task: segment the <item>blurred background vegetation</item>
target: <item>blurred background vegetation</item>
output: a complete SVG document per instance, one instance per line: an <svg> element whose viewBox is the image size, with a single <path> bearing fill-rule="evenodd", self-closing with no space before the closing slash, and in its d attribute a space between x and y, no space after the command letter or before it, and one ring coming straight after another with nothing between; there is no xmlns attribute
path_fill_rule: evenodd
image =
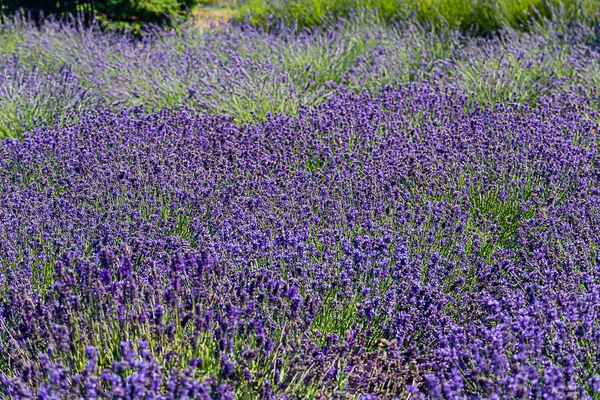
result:
<svg viewBox="0 0 600 400"><path fill-rule="evenodd" d="M201 4L200 0L94 0L94 6L99 16L113 21L136 22L160 22L164 19L165 15L175 15L180 14L189 9L192 9Z"/></svg>
<svg viewBox="0 0 600 400"><path fill-rule="evenodd" d="M415 17L422 23L431 26L445 26L476 34L486 34L507 27L526 31L533 20L560 19L583 23L595 23L599 22L600 0L273 0L269 1L257 0L245 0L239 7L238 19L245 15L255 24L266 25L276 16L290 24L296 24L300 28L320 25L327 21L348 17L356 10L375 10L379 22L385 23Z"/></svg>

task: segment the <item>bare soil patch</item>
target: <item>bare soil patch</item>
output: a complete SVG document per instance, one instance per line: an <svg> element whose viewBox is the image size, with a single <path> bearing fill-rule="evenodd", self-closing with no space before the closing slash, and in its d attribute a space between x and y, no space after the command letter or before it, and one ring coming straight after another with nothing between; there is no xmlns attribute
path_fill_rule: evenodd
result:
<svg viewBox="0 0 600 400"><path fill-rule="evenodd" d="M204 7L197 9L194 13L197 25L202 28L207 29L218 28L222 23L226 23L236 16L236 11L228 8Z"/></svg>

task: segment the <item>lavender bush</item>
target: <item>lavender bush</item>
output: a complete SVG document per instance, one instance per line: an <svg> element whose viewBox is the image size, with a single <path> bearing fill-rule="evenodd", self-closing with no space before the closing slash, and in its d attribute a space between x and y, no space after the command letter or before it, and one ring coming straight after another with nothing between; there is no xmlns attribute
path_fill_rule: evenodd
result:
<svg viewBox="0 0 600 400"><path fill-rule="evenodd" d="M335 94L318 107L299 107L297 116L267 114L264 122L237 125L232 117L203 114L184 108L150 112L141 108L83 112L54 126L37 127L21 140L5 139L0 147L0 393L17 398L335 398L597 398L600 391L598 309L600 294L599 256L598 113L591 104L598 101L596 92L573 87L563 93L538 98L538 108L513 100L490 107L479 103L475 95L447 87L414 84L380 90L380 94Z"/></svg>
<svg viewBox="0 0 600 400"><path fill-rule="evenodd" d="M497 103L516 97L521 102L535 105L540 96L568 92L571 85L579 85L589 88L598 86L600 73L598 29L587 25L568 24L558 21L531 26L532 35L506 30L488 39L473 39L450 29L431 31L412 21L388 27L368 24L369 15L357 15L351 19L323 28L296 34L294 28L282 26L267 34L256 28L241 24L204 32L188 23L175 30L153 28L141 39L93 29L77 30L72 27L49 23L40 31L19 18L0 27L0 137L17 137L37 124L73 115L78 110L143 106L149 111L182 105L198 111L233 116L237 123L266 119L267 113L297 114L300 105L312 106L323 102L333 95L366 89L377 91L386 84L425 83L474 93L481 102Z"/></svg>

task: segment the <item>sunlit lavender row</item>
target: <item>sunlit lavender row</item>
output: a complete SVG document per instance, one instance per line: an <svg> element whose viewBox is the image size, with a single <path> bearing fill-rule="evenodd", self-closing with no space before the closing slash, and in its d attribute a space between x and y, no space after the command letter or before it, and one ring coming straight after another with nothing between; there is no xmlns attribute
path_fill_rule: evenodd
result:
<svg viewBox="0 0 600 400"><path fill-rule="evenodd" d="M391 26L370 25L368 14L299 34L289 27L273 28L270 33L242 24L204 31L187 22L177 29L147 28L151 33L139 38L91 28L81 31L65 25L49 23L39 30L27 22L17 19L0 27L0 137L18 137L33 126L71 115L76 111L109 107L114 110L140 105L149 110L185 105L195 110L231 116L238 122L264 120L267 113L297 114L299 106L320 104L335 93L356 92L365 89L377 91L387 84L424 83L471 92L482 102L504 102L511 98L534 105L539 97L568 91L571 84L597 88L600 84L600 37L597 28L558 21L530 26L530 32L500 32L493 37L475 39L447 29L430 30L410 21Z"/></svg>
<svg viewBox="0 0 600 400"><path fill-rule="evenodd" d="M240 126L231 118L181 109L155 113L140 109L80 113L54 127L37 127L21 141L6 139L0 145L0 393L13 398L165 398L231 399L358 398L598 398L600 391L599 271L600 195L597 144L600 118L584 88L538 99L538 109L513 102L483 109L469 93L426 85L409 85L375 94L337 94L316 108L301 107L297 116L270 116L263 122Z"/></svg>

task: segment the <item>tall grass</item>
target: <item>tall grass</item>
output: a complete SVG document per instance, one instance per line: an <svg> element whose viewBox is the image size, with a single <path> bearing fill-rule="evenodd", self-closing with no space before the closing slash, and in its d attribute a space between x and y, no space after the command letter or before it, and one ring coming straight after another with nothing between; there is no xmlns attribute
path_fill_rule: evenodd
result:
<svg viewBox="0 0 600 400"><path fill-rule="evenodd" d="M240 15L244 15L256 24L265 25L274 17L283 19L287 23L295 23L300 28L322 25L331 19L346 18L358 10L376 11L378 22L405 20L414 15L422 23L428 25L448 26L452 28L477 34L486 34L504 28L526 30L533 20L562 18L571 21L597 22L599 19L600 3L594 0L274 0L266 2L261 0L247 0L240 8Z"/></svg>

